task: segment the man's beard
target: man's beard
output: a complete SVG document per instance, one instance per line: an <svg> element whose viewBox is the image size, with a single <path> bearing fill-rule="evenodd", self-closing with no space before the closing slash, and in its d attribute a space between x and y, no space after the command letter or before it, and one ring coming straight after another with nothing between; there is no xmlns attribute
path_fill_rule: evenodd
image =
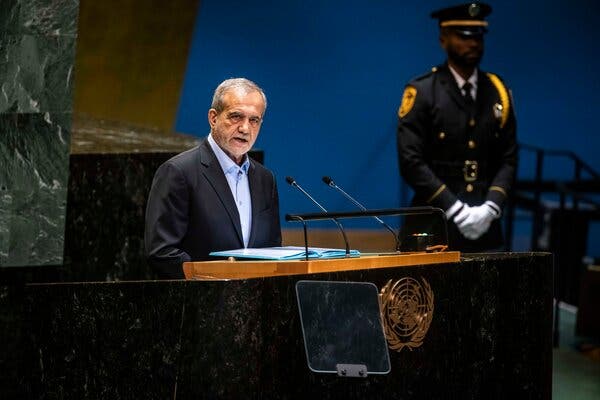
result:
<svg viewBox="0 0 600 400"><path fill-rule="evenodd" d="M483 48L480 52L475 51L467 52L463 54L459 54L450 48L448 51L448 58L456 65L461 67L470 68L474 68L478 66L482 58L483 54Z"/></svg>

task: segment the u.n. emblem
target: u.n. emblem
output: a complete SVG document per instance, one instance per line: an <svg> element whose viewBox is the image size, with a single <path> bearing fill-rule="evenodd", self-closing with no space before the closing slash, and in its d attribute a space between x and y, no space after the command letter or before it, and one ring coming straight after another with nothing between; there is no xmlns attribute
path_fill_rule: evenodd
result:
<svg viewBox="0 0 600 400"><path fill-rule="evenodd" d="M421 346L432 321L434 308L434 294L428 282L423 278L419 281L408 276L395 281L389 280L380 292L380 304L384 333L391 350L401 351L405 347L412 349Z"/></svg>

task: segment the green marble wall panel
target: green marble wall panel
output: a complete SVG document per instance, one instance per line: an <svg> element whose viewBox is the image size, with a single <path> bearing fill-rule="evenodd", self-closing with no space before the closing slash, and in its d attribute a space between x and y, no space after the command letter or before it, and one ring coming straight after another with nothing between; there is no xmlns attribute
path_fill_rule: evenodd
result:
<svg viewBox="0 0 600 400"><path fill-rule="evenodd" d="M0 32L22 34L45 35L77 35L77 26L79 6L79 0L2 0L0 3Z"/></svg>
<svg viewBox="0 0 600 400"><path fill-rule="evenodd" d="M0 265L8 266L39 265L54 265L62 263L68 175L68 155L72 113L0 113L0 131L2 135L0 142L0 164L4 167L0 171L0 191L1 195L0 232Z"/></svg>
<svg viewBox="0 0 600 400"><path fill-rule="evenodd" d="M70 138L72 116L73 70L75 55L79 0L0 0L0 266L34 266L63 264L63 255Z"/></svg>
<svg viewBox="0 0 600 400"><path fill-rule="evenodd" d="M5 35L0 41L0 52L2 59L0 66L0 74L2 78L0 98L0 113L11 112L27 113L44 112L72 112L72 106L73 64L75 49L76 38L71 36Z"/></svg>
<svg viewBox="0 0 600 400"><path fill-rule="evenodd" d="M20 9L18 0L4 0L0 2L0 31L3 34L7 34L13 32L18 32L19 28L19 11Z"/></svg>

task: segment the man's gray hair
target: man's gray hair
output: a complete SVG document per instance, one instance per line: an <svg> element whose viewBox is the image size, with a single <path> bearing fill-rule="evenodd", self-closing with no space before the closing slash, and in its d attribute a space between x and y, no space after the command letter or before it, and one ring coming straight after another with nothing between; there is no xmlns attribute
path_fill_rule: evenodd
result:
<svg viewBox="0 0 600 400"><path fill-rule="evenodd" d="M256 92L260 93L264 101L265 109L266 112L267 100L266 95L258 85L252 81L245 78L231 78L222 82L215 90L211 106L214 109L219 113L224 109L225 105L223 100L225 93L231 90L240 91L245 94Z"/></svg>

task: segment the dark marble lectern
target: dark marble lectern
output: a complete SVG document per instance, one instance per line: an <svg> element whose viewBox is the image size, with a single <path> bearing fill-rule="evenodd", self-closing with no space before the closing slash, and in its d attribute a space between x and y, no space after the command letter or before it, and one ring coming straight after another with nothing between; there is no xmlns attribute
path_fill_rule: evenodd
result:
<svg viewBox="0 0 600 400"><path fill-rule="evenodd" d="M199 399L236 399L240 398L291 399L497 399L513 398L549 399L551 395L552 256L544 253L468 255L458 262L234 280L37 284L4 287L0 296L0 313L2 320L0 361L3 398L64 399ZM371 282L380 290L390 281L407 277L427 281L433 294L433 314L429 328L420 346L390 351L391 371L387 374L353 379L312 372L307 365L294 284L300 280Z"/></svg>

